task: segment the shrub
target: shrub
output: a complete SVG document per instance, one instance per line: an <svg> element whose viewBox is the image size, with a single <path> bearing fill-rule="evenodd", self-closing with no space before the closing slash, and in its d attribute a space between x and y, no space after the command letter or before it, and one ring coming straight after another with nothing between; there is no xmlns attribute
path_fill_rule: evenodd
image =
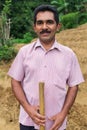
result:
<svg viewBox="0 0 87 130"><path fill-rule="evenodd" d="M26 33L25 35L24 33L23 39L18 38L16 39L11 40L14 42L12 43L30 43L31 42L33 38L30 33Z"/></svg>
<svg viewBox="0 0 87 130"><path fill-rule="evenodd" d="M25 39L21 39L18 38L16 39L11 40L16 44L19 43L25 43Z"/></svg>
<svg viewBox="0 0 87 130"><path fill-rule="evenodd" d="M78 24L79 22L79 24L83 24L87 22L87 12L83 13L82 12L79 16Z"/></svg>
<svg viewBox="0 0 87 130"><path fill-rule="evenodd" d="M67 29L72 28L79 26L78 25L78 23L79 13L77 12L73 13L70 13L62 16L61 19L61 23L63 24L63 28L65 29L69 28Z"/></svg>
<svg viewBox="0 0 87 130"><path fill-rule="evenodd" d="M2 46L0 46L0 61L2 61L2 60L6 62L10 61L12 59L16 56L17 52L18 51L13 48L14 47L9 47L6 45Z"/></svg>
<svg viewBox="0 0 87 130"><path fill-rule="evenodd" d="M27 32L29 33L24 34L24 39L26 44L27 43L31 42L31 41L33 38L31 34L32 33Z"/></svg>

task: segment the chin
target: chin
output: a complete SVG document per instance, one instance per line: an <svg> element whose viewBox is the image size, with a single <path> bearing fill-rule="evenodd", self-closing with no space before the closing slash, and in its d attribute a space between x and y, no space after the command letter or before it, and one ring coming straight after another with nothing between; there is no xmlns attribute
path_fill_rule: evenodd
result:
<svg viewBox="0 0 87 130"><path fill-rule="evenodd" d="M44 43L48 43L54 41L54 38L41 38L40 41L42 41Z"/></svg>
<svg viewBox="0 0 87 130"><path fill-rule="evenodd" d="M45 39L40 41L43 41L41 42L47 43L51 41L52 40Z"/></svg>

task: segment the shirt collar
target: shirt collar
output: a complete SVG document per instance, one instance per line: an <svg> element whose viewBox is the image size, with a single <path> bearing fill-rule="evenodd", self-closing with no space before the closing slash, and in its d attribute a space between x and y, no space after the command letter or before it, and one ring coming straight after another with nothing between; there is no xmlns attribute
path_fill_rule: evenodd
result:
<svg viewBox="0 0 87 130"><path fill-rule="evenodd" d="M57 50L61 51L61 47L59 43L55 40L54 44L53 45L50 49L50 50L55 49L59 49ZM35 45L35 49L39 47L44 48L41 43L39 39L38 38Z"/></svg>

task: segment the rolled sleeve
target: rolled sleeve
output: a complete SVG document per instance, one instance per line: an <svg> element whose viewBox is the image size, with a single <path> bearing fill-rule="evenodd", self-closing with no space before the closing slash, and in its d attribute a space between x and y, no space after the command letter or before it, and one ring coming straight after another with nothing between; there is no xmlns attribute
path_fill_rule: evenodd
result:
<svg viewBox="0 0 87 130"><path fill-rule="evenodd" d="M23 61L24 60L23 56L22 49L20 49L14 61L11 66L11 67L8 72L8 75L13 78L19 81L22 81L24 76L24 72Z"/></svg>

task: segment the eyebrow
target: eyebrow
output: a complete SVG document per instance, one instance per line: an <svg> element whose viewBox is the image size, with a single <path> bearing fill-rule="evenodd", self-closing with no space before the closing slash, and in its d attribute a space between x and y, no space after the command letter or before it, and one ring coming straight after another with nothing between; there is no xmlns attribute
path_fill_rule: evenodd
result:
<svg viewBox="0 0 87 130"><path fill-rule="evenodd" d="M53 21L55 20L52 19L42 20L40 19L35 21L50 21L48 20Z"/></svg>
<svg viewBox="0 0 87 130"><path fill-rule="evenodd" d="M43 21L48 22L54 22L54 20L50 19L46 20L36 20L36 22L45 22Z"/></svg>

